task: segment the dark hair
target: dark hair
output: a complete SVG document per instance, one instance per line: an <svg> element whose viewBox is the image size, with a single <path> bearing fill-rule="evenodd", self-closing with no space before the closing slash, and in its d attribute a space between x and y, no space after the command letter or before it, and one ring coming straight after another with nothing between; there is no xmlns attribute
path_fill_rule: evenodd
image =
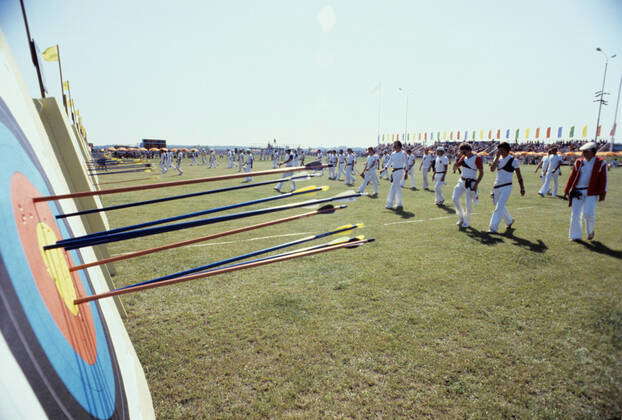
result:
<svg viewBox="0 0 622 420"><path fill-rule="evenodd" d="M511 147L509 143L507 142L501 142L498 147L500 149L502 148L508 150L508 151L511 150Z"/></svg>
<svg viewBox="0 0 622 420"><path fill-rule="evenodd" d="M472 150L472 146L469 144L464 142L459 145L459 150Z"/></svg>
<svg viewBox="0 0 622 420"><path fill-rule="evenodd" d="M393 144L394 147L399 147L401 150L402 146L402 143L398 140L396 140Z"/></svg>

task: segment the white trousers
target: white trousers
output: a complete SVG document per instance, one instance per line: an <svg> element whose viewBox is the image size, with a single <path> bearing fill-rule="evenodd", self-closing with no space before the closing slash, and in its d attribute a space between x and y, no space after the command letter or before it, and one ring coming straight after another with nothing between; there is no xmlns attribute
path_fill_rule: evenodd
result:
<svg viewBox="0 0 622 420"><path fill-rule="evenodd" d="M244 170L245 173L251 172L252 168L250 166L246 165L243 170ZM246 178L245 176L245 181L248 182L252 181L252 177L248 176Z"/></svg>
<svg viewBox="0 0 622 420"><path fill-rule="evenodd" d="M378 194L379 182L377 175L375 170L367 170L365 173L363 182L362 183L358 190L359 194L364 192L367 185L371 183L373 188L374 194L376 195Z"/></svg>
<svg viewBox="0 0 622 420"><path fill-rule="evenodd" d="M233 161L230 159L228 159L227 164L227 168L233 168Z"/></svg>
<svg viewBox="0 0 622 420"><path fill-rule="evenodd" d="M336 179L339 180L344 173L344 165L343 163L339 163L337 169L337 175Z"/></svg>
<svg viewBox="0 0 622 420"><path fill-rule="evenodd" d="M285 174L284 172L282 178L288 178L294 175L294 173L292 172L286 172ZM282 189L284 183L283 182L279 182L275 187L276 189L281 190L281 187ZM292 180L291 182L292 186L292 190L293 192L296 188L296 184L295 181Z"/></svg>
<svg viewBox="0 0 622 420"><path fill-rule="evenodd" d="M422 175L423 189L427 189L429 188L429 184L428 177L429 168L422 167Z"/></svg>
<svg viewBox="0 0 622 420"><path fill-rule="evenodd" d="M408 172L408 178L410 181L410 187L412 188L416 188L415 181L414 172L411 167ZM406 183L406 179L404 178L403 178L400 185L402 186L400 187L404 187Z"/></svg>
<svg viewBox="0 0 622 420"><path fill-rule="evenodd" d="M181 161L177 161L175 164L174 168L178 171L179 175L183 174L183 170L181 168Z"/></svg>
<svg viewBox="0 0 622 420"><path fill-rule="evenodd" d="M507 209L506 205L512 191L512 185L502 187L493 189L493 202L495 207L490 220L489 227L490 231L497 231L501 220L502 220L508 225L512 223L513 221L512 217Z"/></svg>
<svg viewBox="0 0 622 420"><path fill-rule="evenodd" d="M330 168L329 166L329 179L333 180L336 179L336 170L335 166L331 166Z"/></svg>
<svg viewBox="0 0 622 420"><path fill-rule="evenodd" d="M272 168L274 169L278 168L278 162L277 160L273 160L272 164Z"/></svg>
<svg viewBox="0 0 622 420"><path fill-rule="evenodd" d="M443 194L442 187L447 183L444 181L442 181L443 177L444 174L439 173L434 175L434 179L435 203L439 204L444 202L445 198ZM424 172L424 181L427 177L427 172ZM425 186L425 181L424 184Z"/></svg>
<svg viewBox="0 0 622 420"><path fill-rule="evenodd" d="M558 177L557 173L553 174L554 173L547 173L544 178L542 186L539 192L540 194L545 195L551 192L553 196L556 196L558 191ZM553 190L551 191L551 181L553 181Z"/></svg>
<svg viewBox="0 0 622 420"><path fill-rule="evenodd" d="M404 169L400 169L392 172L391 175L391 187L387 198L386 207L393 207L394 203L397 206L403 206L402 198L401 183L405 173Z"/></svg>
<svg viewBox="0 0 622 420"><path fill-rule="evenodd" d="M469 224L471 214L476 195L476 192L466 188L464 180L460 178L453 191L452 198L456 211L457 216L462 223L468 226ZM464 208L461 204L461 199L462 195L465 195L465 205Z"/></svg>
<svg viewBox="0 0 622 420"><path fill-rule="evenodd" d="M582 239L582 220L583 220L587 234L594 233L595 225L595 220L596 204L598 200L598 196L587 196L587 190L580 190L582 196L581 200L576 198L572 200L569 235L570 239Z"/></svg>
<svg viewBox="0 0 622 420"><path fill-rule="evenodd" d="M345 172L345 183L349 185L355 184L354 183L354 179L352 175L353 171L353 167L349 165L346 165Z"/></svg>
<svg viewBox="0 0 622 420"><path fill-rule="evenodd" d="M383 169L380 173L380 178L383 179L388 179L388 171L387 169Z"/></svg>

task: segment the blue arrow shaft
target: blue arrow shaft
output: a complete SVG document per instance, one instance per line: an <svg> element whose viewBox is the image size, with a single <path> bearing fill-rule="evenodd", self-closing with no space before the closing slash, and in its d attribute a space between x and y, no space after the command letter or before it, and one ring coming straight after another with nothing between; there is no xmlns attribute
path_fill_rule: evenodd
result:
<svg viewBox="0 0 622 420"><path fill-rule="evenodd" d="M191 274L198 272L204 271L227 264L282 249L308 242L325 237L354 229L357 227L355 226L351 226L349 227L343 228L301 239L258 250L226 259L221 260L205 265L167 275L146 281L137 283L120 288L121 289L125 289L142 285L154 283Z"/></svg>

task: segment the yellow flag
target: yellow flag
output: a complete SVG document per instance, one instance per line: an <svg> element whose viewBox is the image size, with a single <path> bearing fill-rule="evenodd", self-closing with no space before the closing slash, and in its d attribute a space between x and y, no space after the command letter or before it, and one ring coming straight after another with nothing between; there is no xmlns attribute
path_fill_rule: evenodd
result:
<svg viewBox="0 0 622 420"><path fill-rule="evenodd" d="M525 129L525 139L528 139L530 134L530 128L526 128L528 129Z"/></svg>
<svg viewBox="0 0 622 420"><path fill-rule="evenodd" d="M48 48L43 51L42 55L44 59L45 60L50 62L54 61L58 61L59 59L58 45L54 45L54 46Z"/></svg>
<svg viewBox="0 0 622 420"><path fill-rule="evenodd" d="M588 126L586 125L584 125L582 129L582 137L586 138L588 134Z"/></svg>
<svg viewBox="0 0 622 420"><path fill-rule="evenodd" d="M69 104L73 109L74 105L74 100L72 99L69 100Z"/></svg>
<svg viewBox="0 0 622 420"><path fill-rule="evenodd" d="M480 129L479 135L479 139L482 140L484 135L484 130L482 129Z"/></svg>
<svg viewBox="0 0 622 420"><path fill-rule="evenodd" d="M65 90L69 90L70 88L69 81L64 81L63 83L63 87Z"/></svg>

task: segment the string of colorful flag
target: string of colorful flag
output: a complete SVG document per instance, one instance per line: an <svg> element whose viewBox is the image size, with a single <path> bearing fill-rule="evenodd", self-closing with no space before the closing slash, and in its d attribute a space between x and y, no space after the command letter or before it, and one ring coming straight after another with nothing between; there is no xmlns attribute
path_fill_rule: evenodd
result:
<svg viewBox="0 0 622 420"><path fill-rule="evenodd" d="M588 125L586 124L579 130L573 125L566 130L561 126L557 127L556 133L554 127L549 127L542 129L539 127L532 131L532 128L520 129L493 129L442 131L425 131L410 133L396 133L382 134L379 140L382 143L388 143L398 140L408 142L447 141L475 141L498 140L513 140L517 142L521 140L527 141L532 140L563 139L588 139ZM602 134L602 124L596 130L595 137L599 138ZM616 124L614 124L608 135L614 136L616 131Z"/></svg>

